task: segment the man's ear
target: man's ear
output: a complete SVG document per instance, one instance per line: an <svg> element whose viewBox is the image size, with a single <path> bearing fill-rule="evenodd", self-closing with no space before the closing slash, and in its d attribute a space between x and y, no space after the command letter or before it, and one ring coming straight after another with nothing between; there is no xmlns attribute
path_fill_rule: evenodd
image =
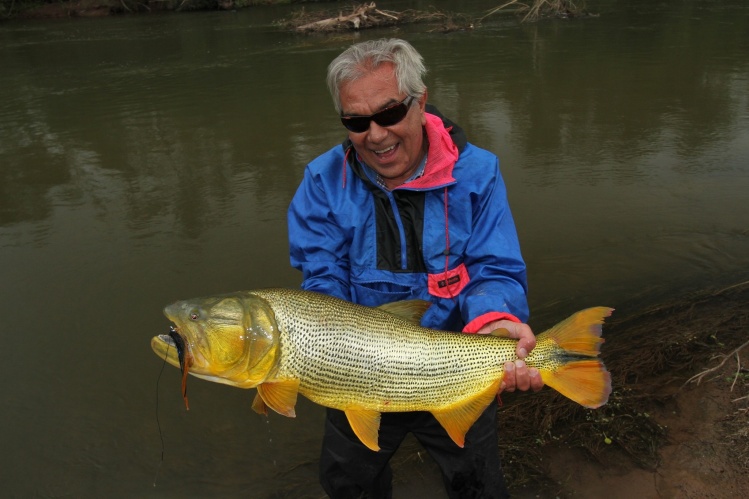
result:
<svg viewBox="0 0 749 499"><path fill-rule="evenodd" d="M420 97L419 102L419 108L421 115L421 121L423 126L426 126L425 107L427 102L428 96L428 91L429 90L425 89L422 96Z"/></svg>

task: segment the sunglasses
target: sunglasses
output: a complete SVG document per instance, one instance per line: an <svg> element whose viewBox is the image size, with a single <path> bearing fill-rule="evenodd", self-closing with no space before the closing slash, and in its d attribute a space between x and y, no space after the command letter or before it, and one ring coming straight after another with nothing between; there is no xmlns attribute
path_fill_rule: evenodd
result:
<svg viewBox="0 0 749 499"><path fill-rule="evenodd" d="M369 116L341 116L341 121L345 128L354 133L362 133L368 130L370 126L370 122L373 121L382 127L387 127L392 126L402 121L408 113L410 106L415 96L407 96L404 100Z"/></svg>

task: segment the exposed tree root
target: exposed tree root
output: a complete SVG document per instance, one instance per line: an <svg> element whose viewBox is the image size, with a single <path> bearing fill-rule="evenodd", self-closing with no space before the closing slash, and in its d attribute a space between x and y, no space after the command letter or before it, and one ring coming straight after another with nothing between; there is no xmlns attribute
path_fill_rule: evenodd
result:
<svg viewBox="0 0 749 499"><path fill-rule="evenodd" d="M742 371L741 359L739 354L741 350L749 345L749 340L729 353L727 354L720 354L715 357L724 359L716 366L705 370L689 379L685 384L695 382L698 386L704 377L710 374L720 370L723 366L731 357L735 357L737 362L737 369L731 388L732 391ZM743 397L735 400L740 400L747 397Z"/></svg>

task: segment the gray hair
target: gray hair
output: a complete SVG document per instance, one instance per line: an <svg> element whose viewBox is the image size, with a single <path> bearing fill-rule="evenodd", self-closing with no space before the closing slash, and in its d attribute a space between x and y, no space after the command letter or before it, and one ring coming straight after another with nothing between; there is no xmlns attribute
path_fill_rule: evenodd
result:
<svg viewBox="0 0 749 499"><path fill-rule="evenodd" d="M397 84L400 92L420 98L426 90L426 86L423 82L423 77L427 71L422 57L413 46L404 40L398 39L381 39L362 42L351 46L332 61L328 67L327 82L337 112L341 114L340 88L343 84L357 80L377 68L382 64L388 62L394 65Z"/></svg>

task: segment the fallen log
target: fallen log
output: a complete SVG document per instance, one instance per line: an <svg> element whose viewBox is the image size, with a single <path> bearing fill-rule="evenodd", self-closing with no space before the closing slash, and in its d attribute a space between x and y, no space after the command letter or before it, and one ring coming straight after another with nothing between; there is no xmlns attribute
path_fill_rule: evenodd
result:
<svg viewBox="0 0 749 499"><path fill-rule="evenodd" d="M278 21L278 24L288 29L301 33L321 33L356 30L414 23L438 23L443 25L442 31L452 31L458 29L468 29L472 28L471 22L462 15L446 13L435 10L421 11L410 9L401 12L378 9L374 1L356 6L353 6L351 12L338 11L337 16L330 13L309 13L303 9L295 13L291 19Z"/></svg>
<svg viewBox="0 0 749 499"><path fill-rule="evenodd" d="M357 30L359 29L394 24L400 20L397 13L390 13L377 9L376 4L372 2L355 7L353 12L347 15L340 13L336 17L332 17L303 24L295 27L295 30L299 32L311 32L347 30L352 29Z"/></svg>

